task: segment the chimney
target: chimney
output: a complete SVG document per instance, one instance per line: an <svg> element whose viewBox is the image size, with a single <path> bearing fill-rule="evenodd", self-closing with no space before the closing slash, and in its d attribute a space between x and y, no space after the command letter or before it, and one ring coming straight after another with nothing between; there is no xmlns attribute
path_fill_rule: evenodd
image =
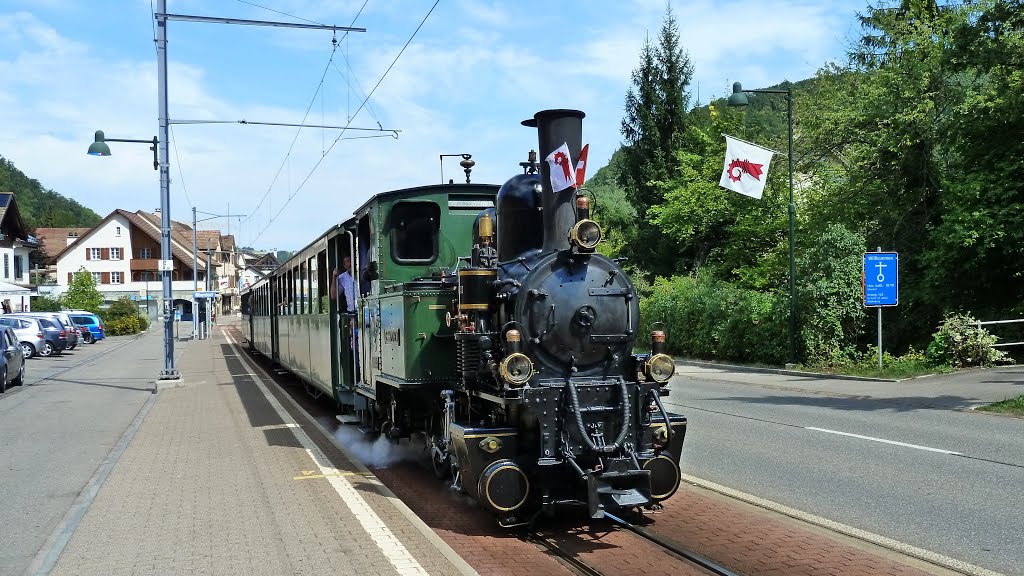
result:
<svg viewBox="0 0 1024 576"><path fill-rule="evenodd" d="M537 112L533 118L521 122L524 126L536 128L538 133L538 158L540 158L540 182L542 186L543 244L543 252L568 249L570 245L568 239L568 232L576 222L575 205L576 188L570 187L556 193L551 190L550 167L544 159L563 144L567 144L573 167L579 156L582 145L582 121L585 115L581 110L554 109Z"/></svg>

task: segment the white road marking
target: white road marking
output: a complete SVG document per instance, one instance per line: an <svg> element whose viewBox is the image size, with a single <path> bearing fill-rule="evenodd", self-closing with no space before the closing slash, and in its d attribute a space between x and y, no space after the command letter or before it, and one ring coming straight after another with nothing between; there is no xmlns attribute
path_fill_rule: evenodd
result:
<svg viewBox="0 0 1024 576"><path fill-rule="evenodd" d="M804 427L805 429L845 436L883 443L923 450L951 455L955 455L962 456L962 453L948 450L923 446L884 439L844 432L832 430L813 427Z"/></svg>
<svg viewBox="0 0 1024 576"><path fill-rule="evenodd" d="M345 477L341 475L342 471L334 468L318 446L309 437L266 387L261 378L255 377L254 381L278 415L288 426L319 469L342 499L366 532L397 571L401 574L429 575L427 571L423 568ZM231 335L226 330L222 330L231 346L236 344ZM245 364L248 370L253 371L246 358L239 356L239 360Z"/></svg>

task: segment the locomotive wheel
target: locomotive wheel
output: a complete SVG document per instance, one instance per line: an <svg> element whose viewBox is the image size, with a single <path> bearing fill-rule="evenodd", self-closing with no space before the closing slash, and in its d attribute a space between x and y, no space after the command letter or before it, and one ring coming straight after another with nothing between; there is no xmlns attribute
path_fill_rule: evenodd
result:
<svg viewBox="0 0 1024 576"><path fill-rule="evenodd" d="M382 423L380 430L380 434L386 438L390 438L389 434L394 426L395 425L389 420Z"/></svg>

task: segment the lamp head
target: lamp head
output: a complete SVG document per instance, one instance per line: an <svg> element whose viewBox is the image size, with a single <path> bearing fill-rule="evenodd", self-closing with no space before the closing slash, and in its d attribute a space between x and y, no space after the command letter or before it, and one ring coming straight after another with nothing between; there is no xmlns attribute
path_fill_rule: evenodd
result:
<svg viewBox="0 0 1024 576"><path fill-rule="evenodd" d="M105 142L105 137L102 130L96 130L94 141L90 146L87 153L90 155L99 156L110 156L111 152L108 145Z"/></svg>
<svg viewBox="0 0 1024 576"><path fill-rule="evenodd" d="M743 90L740 82L735 82L733 85L733 92L728 99L728 106L733 107L738 107L747 106L749 103L748 97Z"/></svg>

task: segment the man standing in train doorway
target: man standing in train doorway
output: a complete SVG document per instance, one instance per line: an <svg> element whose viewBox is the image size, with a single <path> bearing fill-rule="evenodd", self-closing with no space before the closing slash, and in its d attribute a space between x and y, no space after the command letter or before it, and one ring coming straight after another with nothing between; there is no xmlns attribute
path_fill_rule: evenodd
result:
<svg viewBox="0 0 1024 576"><path fill-rule="evenodd" d="M355 311L355 294L354 280L351 274L351 257L347 255L343 257L343 272L340 273L336 267L334 271L334 284L331 296L338 299L339 311L344 301L346 311L353 315Z"/></svg>
<svg viewBox="0 0 1024 576"><path fill-rule="evenodd" d="M353 352L357 350L357 332L355 323L356 313L356 292L354 279L351 273L352 264L351 257L347 255L342 260L343 271L339 273L338 269L334 269L334 278L331 289L331 297L337 301L340 313L339 324L340 329L349 331L350 347ZM354 371L354 376L358 381L358 357L356 356ZM344 303L344 312L341 311Z"/></svg>

